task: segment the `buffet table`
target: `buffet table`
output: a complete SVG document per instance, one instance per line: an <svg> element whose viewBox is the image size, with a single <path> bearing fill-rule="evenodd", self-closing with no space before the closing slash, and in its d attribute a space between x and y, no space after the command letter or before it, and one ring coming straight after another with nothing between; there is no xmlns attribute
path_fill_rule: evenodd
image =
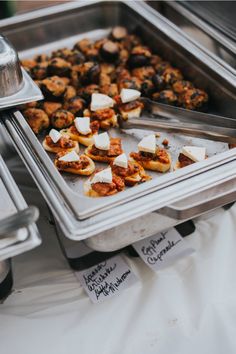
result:
<svg viewBox="0 0 236 354"><path fill-rule="evenodd" d="M151 271L140 258L125 257L127 262L139 278L139 282L116 296L100 304L92 304L71 270L62 254L55 235L54 226L50 224L46 206L39 193L32 189L23 189L28 203L39 206L41 214L39 226L43 240L42 245L26 255L15 257L13 266L15 279L14 290L1 307L0 324L1 352L24 354L41 353L59 354L79 352L84 354L95 353L124 354L177 353L235 353L236 345L234 336L235 330L235 292L236 288L235 273L236 262L235 253L236 241L235 234L236 204L228 211L219 209L195 220L196 232L185 239L187 243L197 250L194 254L157 273Z"/></svg>

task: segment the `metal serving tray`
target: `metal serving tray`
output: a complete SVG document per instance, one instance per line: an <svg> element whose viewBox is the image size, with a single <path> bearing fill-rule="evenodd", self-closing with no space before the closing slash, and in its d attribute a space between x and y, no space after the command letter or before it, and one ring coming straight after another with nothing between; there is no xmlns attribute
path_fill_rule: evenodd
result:
<svg viewBox="0 0 236 354"><path fill-rule="evenodd" d="M1 155L0 156L0 221L16 213L28 207L23 197L10 173ZM38 229L34 223L27 226L17 230L17 231L4 237L0 237L0 261L17 255L29 250L33 249L41 243L41 239L39 236ZM7 134L6 129L4 134ZM3 129L2 125L0 128Z"/></svg>
<svg viewBox="0 0 236 354"><path fill-rule="evenodd" d="M220 185L225 181L235 177L235 165L229 165L236 160L236 150L226 151L226 145L198 140L198 144L209 147L209 159L197 164L175 172L162 175L158 175L151 181L127 190L112 197L95 199L84 196L81 190L81 178L62 175L56 170L47 154L21 114L17 112L13 112L4 116L4 122L14 142L16 147L46 199L62 229L65 235L74 240L81 240L101 232L178 201L207 189L213 184ZM69 46L77 40L84 37L99 38L103 37L111 27L118 24L127 26L131 29L138 28L142 36L151 47L182 69L185 75L199 86L204 88L209 92L211 99L210 109L212 113L233 117L235 112L233 78L223 67L218 67L214 61L175 31L164 18L149 13L140 2L102 2L94 1L87 3L67 4L42 11L41 15L33 13L0 23L0 29L16 46L22 58L57 48L65 45ZM177 147L172 151L175 160L180 147L188 141L182 137L168 136L172 146ZM137 143L137 137L140 133L136 132L135 136L124 140L129 152ZM25 39L17 44L19 36ZM36 42L38 46L34 47Z"/></svg>
<svg viewBox="0 0 236 354"><path fill-rule="evenodd" d="M216 2L210 1L147 1L148 5L164 16L179 28L187 38L204 50L218 62L225 67L235 75L236 75L236 62L235 58L236 54L235 37L235 25L232 27L235 22L235 3L231 1L220 1ZM222 11L220 12L220 7L222 7Z"/></svg>

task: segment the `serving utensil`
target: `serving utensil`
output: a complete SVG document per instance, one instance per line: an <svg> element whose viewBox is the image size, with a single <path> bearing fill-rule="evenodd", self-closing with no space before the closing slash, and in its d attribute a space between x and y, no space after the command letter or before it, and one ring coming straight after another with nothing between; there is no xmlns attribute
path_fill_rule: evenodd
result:
<svg viewBox="0 0 236 354"><path fill-rule="evenodd" d="M147 111L152 115L161 117L166 119L175 121L191 123L202 123L206 125L209 125L208 129L213 126L217 126L231 128L236 128L236 119L218 115L196 111L186 109L178 107L160 103L153 101L148 98L143 98L142 96L141 100L144 104Z"/></svg>

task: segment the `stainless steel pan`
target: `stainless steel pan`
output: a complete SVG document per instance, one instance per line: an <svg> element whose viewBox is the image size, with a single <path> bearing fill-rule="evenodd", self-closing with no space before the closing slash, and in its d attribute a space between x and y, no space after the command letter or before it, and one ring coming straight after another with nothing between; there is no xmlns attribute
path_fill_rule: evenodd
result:
<svg viewBox="0 0 236 354"><path fill-rule="evenodd" d="M195 140L189 141L186 137L164 134L162 138L167 137L171 141L173 157L175 161L182 144L194 143L207 146L210 158L194 166L190 166L185 169L163 175L153 174L155 178L151 181L108 198L91 199L83 195L81 179L70 176L60 175L55 169L49 157L46 153L21 114L17 112L13 112L4 116L4 123L8 130L17 149L51 208L56 219L65 235L73 240L81 240L98 234L122 224L127 223L151 212L175 203L187 197L196 195L204 191L207 198L207 190L213 185L217 187L235 177L235 163L236 153L235 149L228 151L227 144L209 141ZM235 89L231 75L223 67L219 68L214 61L173 30L166 20L160 17L156 17L145 10L140 2L98 2L94 1L87 3L68 4L43 11L42 14L28 14L13 20L5 21L0 28L17 46L19 36L25 39L19 43L20 57L28 57L41 52L51 51L59 47L72 45L76 40L83 37L100 38L108 33L110 27L119 24L128 26L131 30L137 27L145 40L158 52L181 68L187 77L208 91L211 97L210 112L214 114L233 118L235 113ZM136 149L138 138L146 132L137 131L124 135L124 147L127 152ZM140 233L131 233L129 243L133 242L140 237ZM112 131L112 135L121 133ZM107 245L103 245L104 251Z"/></svg>

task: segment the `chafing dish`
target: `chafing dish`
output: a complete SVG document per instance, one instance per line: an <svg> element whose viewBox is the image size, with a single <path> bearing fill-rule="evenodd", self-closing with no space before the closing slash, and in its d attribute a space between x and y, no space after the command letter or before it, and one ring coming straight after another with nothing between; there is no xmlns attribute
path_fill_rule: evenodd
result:
<svg viewBox="0 0 236 354"><path fill-rule="evenodd" d="M196 165L165 175L158 175L151 181L108 198L89 199L82 194L82 183L73 177L60 175L47 155L20 112L13 111L4 115L3 121L19 153L48 203L63 233L72 240L84 240L92 248L102 251L113 251L154 233L177 224L184 220L234 200L236 196L235 176L236 166L236 149L228 150L227 144L204 141L204 145L208 148L210 158ZM30 57L37 53L51 51L57 48L74 44L79 39L85 37L96 39L106 36L112 26L120 24L132 29L137 27L141 35L147 43L164 57L175 63L188 78L207 91L211 97L210 112L235 119L235 84L232 74L180 34L167 20L148 11L141 2L93 2L73 3L58 6L35 13L24 15L0 23L0 30L9 37L19 51L20 58ZM135 147L139 138L145 132L135 131L126 135L124 147L130 150ZM168 137L176 148L172 152L175 158L181 145L188 143L187 138L164 135Z"/></svg>

